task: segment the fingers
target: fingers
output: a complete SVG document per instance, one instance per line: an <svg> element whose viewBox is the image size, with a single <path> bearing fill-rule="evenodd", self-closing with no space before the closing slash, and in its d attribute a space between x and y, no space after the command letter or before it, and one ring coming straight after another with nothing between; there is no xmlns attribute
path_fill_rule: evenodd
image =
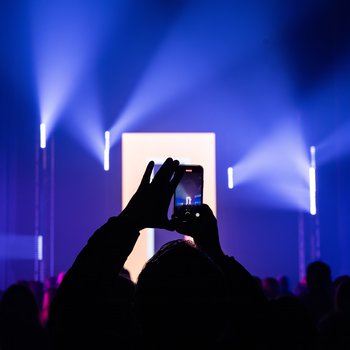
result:
<svg viewBox="0 0 350 350"><path fill-rule="evenodd" d="M171 158L167 158L166 160L156 174L153 181L157 183L157 182L161 182L164 181L169 182L169 181L174 173L175 169L177 168L179 164L179 160L174 160Z"/></svg>
<svg viewBox="0 0 350 350"><path fill-rule="evenodd" d="M150 161L147 166L144 174L141 181L141 186L150 183L150 180L154 165L154 162L152 161Z"/></svg>
<svg viewBox="0 0 350 350"><path fill-rule="evenodd" d="M201 215L206 215L208 217L212 217L216 218L215 217L211 209L208 205L203 203L200 208L200 211Z"/></svg>
<svg viewBox="0 0 350 350"><path fill-rule="evenodd" d="M171 181L170 182L170 188L173 193L181 180L184 174L184 170L181 168L176 168L175 171L174 175Z"/></svg>

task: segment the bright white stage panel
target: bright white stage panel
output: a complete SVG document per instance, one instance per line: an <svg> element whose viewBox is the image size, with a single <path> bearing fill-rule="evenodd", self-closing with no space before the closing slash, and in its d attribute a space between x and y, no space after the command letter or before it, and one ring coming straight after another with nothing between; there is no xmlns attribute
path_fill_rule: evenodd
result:
<svg viewBox="0 0 350 350"><path fill-rule="evenodd" d="M216 216L216 168L215 145L215 133L124 133L122 136L122 207L124 208L136 190L139 184L148 162L152 160L157 164L162 164L166 158L171 157L178 160L184 164L195 164L202 165L204 169L204 178L203 201L211 207ZM146 262L154 253L154 229L145 229L142 232L132 253L129 257L125 266L130 272L132 280L136 281L138 275Z"/></svg>

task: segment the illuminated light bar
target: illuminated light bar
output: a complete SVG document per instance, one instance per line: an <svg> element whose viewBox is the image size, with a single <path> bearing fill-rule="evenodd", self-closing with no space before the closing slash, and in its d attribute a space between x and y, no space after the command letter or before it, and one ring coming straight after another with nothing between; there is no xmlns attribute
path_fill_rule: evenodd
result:
<svg viewBox="0 0 350 350"><path fill-rule="evenodd" d="M43 259L43 235L39 235L37 238L37 259L40 261L44 260Z"/></svg>
<svg viewBox="0 0 350 350"><path fill-rule="evenodd" d="M311 146L310 149L310 155L311 163L311 167L316 168L315 155L316 151L315 146Z"/></svg>
<svg viewBox="0 0 350 350"><path fill-rule="evenodd" d="M228 167L227 171L228 179L228 187L229 189L233 189L234 185L233 180L233 167Z"/></svg>
<svg viewBox="0 0 350 350"><path fill-rule="evenodd" d="M110 143L110 133L111 132L107 131L105 133L105 140L104 157L104 170L107 171L109 170L109 161Z"/></svg>
<svg viewBox="0 0 350 350"><path fill-rule="evenodd" d="M41 123L40 126L40 148L45 149L46 147L46 125L43 123Z"/></svg>
<svg viewBox="0 0 350 350"><path fill-rule="evenodd" d="M316 150L314 146L310 146L310 157L309 178L309 184L310 204L310 214L312 215L316 215L317 211L316 202L316 165L315 156Z"/></svg>

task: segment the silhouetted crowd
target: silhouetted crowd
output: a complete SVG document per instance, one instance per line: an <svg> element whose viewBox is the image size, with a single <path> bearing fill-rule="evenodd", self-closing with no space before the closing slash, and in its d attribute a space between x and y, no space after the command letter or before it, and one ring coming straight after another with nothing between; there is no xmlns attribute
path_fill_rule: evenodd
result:
<svg viewBox="0 0 350 350"><path fill-rule="evenodd" d="M154 162L149 163L139 187L125 209L116 217L112 217L92 235L67 272L44 282L20 281L6 289L1 295L0 314L0 349L169 349L350 349L350 276L340 276L333 280L330 267L322 261L315 261L308 265L305 278L292 291L287 276L262 278L252 275L235 259L224 254L221 248L216 220L210 208L204 204L198 208L199 216L185 220L173 218L169 220L167 214L171 197L182 175L177 162L168 158L151 181ZM123 265L134 248L142 228L154 227L177 231L193 238L193 242L182 239L164 244L145 265L135 284Z"/></svg>

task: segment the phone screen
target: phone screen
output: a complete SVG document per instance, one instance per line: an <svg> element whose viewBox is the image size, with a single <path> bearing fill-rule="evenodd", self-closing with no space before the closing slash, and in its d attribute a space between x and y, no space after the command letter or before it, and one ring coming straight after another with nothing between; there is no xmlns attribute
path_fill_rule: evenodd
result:
<svg viewBox="0 0 350 350"><path fill-rule="evenodd" d="M181 167L184 167L184 174L182 178L175 191L174 198L174 215L178 217L187 216L193 214L197 205L202 205L203 189L203 167L196 165L181 165Z"/></svg>

